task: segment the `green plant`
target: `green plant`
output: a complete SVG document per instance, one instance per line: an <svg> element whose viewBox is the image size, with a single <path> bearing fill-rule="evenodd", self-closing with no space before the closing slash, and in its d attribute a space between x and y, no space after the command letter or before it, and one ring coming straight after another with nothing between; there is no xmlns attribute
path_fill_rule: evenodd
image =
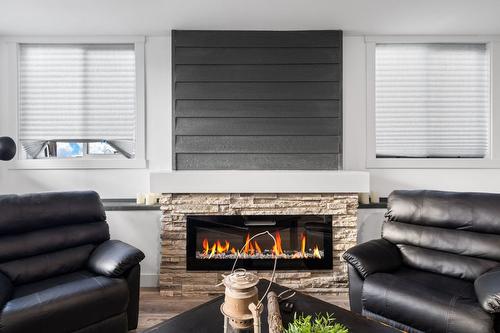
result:
<svg viewBox="0 0 500 333"><path fill-rule="evenodd" d="M332 314L317 314L314 319L311 315L306 316L302 315L298 316L295 313L294 321L290 323L283 333L348 333L348 329L340 323L335 323L335 319Z"/></svg>

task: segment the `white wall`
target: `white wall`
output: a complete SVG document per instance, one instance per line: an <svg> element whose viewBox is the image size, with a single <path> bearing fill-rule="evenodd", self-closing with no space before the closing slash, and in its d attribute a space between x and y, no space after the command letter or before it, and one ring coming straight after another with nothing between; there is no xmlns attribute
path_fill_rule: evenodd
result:
<svg viewBox="0 0 500 333"><path fill-rule="evenodd" d="M106 213L109 226L111 239L118 239L130 244L142 250L145 254L145 258L141 263L141 286L146 287L153 287L158 284L160 256L160 244L159 240L160 230L160 222L161 212L159 211L110 211Z"/></svg>
<svg viewBox="0 0 500 333"><path fill-rule="evenodd" d="M500 11L500 2L496 0L420 0L416 1L386 0L256 0L249 1L237 0L151 0L144 1L132 0L91 0L79 1L57 0L1 0L0 5L0 32L12 35L36 34L40 36L58 34L74 35L83 34L105 34L109 35L130 34L140 34L144 35L164 33L172 29L292 30L341 29L349 33L368 34L493 34L500 32L500 21L497 16Z"/></svg>
<svg viewBox="0 0 500 333"><path fill-rule="evenodd" d="M366 242L370 240L377 239L381 238L382 228L383 223L385 218L386 209L378 208L375 209L370 208L366 209L358 209L357 234L357 242L358 244Z"/></svg>

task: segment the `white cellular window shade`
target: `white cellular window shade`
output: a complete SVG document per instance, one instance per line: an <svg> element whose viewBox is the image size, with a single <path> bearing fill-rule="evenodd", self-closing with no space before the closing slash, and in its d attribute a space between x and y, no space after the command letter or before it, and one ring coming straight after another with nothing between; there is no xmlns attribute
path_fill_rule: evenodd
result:
<svg viewBox="0 0 500 333"><path fill-rule="evenodd" d="M375 98L376 158L393 157L424 158L483 158L489 154L490 122L490 64L487 44L389 44L376 44L375 55Z"/></svg>
<svg viewBox="0 0 500 333"><path fill-rule="evenodd" d="M127 151L132 156L136 139L136 66L134 44L20 44L19 49L19 97L18 101L19 113L18 135L21 142L27 151L34 155L44 142L53 141L77 141L81 142L106 141Z"/></svg>

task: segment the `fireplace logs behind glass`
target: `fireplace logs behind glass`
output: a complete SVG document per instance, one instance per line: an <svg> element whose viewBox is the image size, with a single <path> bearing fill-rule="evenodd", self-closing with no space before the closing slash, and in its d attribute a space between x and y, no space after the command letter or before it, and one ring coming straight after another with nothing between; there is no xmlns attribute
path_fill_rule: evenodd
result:
<svg viewBox="0 0 500 333"><path fill-rule="evenodd" d="M278 258L278 269L331 269L333 264L332 257L332 216L320 215L278 215L274 216L254 215L206 216L187 216L187 270L230 270L237 256L239 258L237 266L249 269L268 270L272 269L276 255ZM267 235L248 241L252 236L264 231L268 231L275 237L276 243Z"/></svg>

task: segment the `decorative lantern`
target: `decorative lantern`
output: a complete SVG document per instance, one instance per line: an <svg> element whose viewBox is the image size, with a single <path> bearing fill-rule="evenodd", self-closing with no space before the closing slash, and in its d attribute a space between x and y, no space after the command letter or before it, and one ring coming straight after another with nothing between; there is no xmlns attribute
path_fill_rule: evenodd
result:
<svg viewBox="0 0 500 333"><path fill-rule="evenodd" d="M225 298L224 302L221 306L221 311L224 316L224 332L227 333L229 326L236 330L249 329L253 327L253 333L261 333L261 322L260 317L263 310L263 306L262 302L268 293L275 276L276 267L278 256L275 256L274 266L270 282L262 298L258 300L258 291L256 286L259 281L259 277L255 274L248 272L244 269L235 269L241 251L239 251L235 261L230 275L224 276L223 283L225 286ZM247 240L242 249L251 241L256 237L267 234L271 237L276 245L276 240L272 234L267 231L256 234Z"/></svg>
<svg viewBox="0 0 500 333"><path fill-rule="evenodd" d="M258 291L256 287L259 280L258 276L243 269L236 269L229 275L224 277L223 282L225 286L225 298L224 302L221 306L221 311L224 316L224 332L228 332L228 324L233 328L238 330L254 328L254 333L260 333L260 317L263 307L258 298Z"/></svg>

